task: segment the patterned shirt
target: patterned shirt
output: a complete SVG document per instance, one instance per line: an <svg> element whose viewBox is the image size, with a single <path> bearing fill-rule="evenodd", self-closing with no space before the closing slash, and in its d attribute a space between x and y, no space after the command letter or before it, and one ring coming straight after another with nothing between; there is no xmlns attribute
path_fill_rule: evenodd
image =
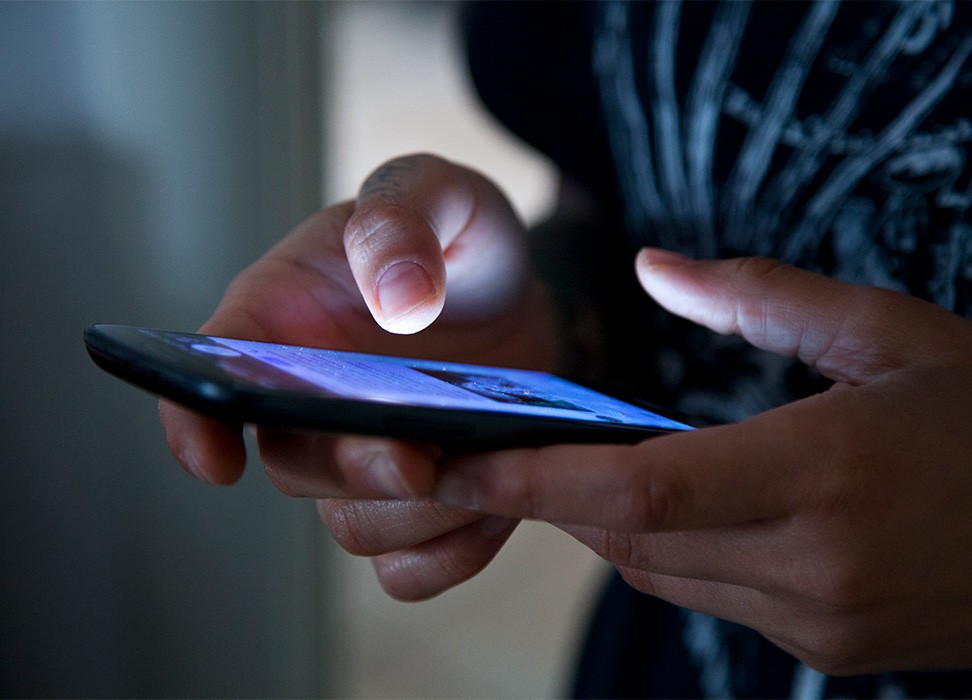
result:
<svg viewBox="0 0 972 700"><path fill-rule="evenodd" d="M614 304L623 292L626 310L606 324L615 375L652 398L711 421L734 421L823 389L828 383L796 361L756 350L737 337L723 337L661 312L632 284L624 288L611 279L618 269L630 270L633 251L644 245L660 246L699 257L768 256L839 279L900 290L967 317L972 316L972 2L924 1L696 2L607 0L593 4L487 3L470 9L467 30L471 70L484 103L512 130L553 159L568 177L586 186L617 225L600 232L596 247L562 263L609 271L597 282ZM611 646L604 619L613 616L616 626L641 627L629 636L660 635L680 645L665 668L612 646L610 653L665 673L691 675L688 687L644 679L624 690L633 694L697 694L710 697L756 696L849 697L972 696L972 674L894 674L852 679L828 679L788 659L750 630L689 612L669 613L617 589L611 588L630 614L620 614L603 602L598 643ZM632 309L644 320L632 324ZM609 260L594 264L596 253Z"/></svg>

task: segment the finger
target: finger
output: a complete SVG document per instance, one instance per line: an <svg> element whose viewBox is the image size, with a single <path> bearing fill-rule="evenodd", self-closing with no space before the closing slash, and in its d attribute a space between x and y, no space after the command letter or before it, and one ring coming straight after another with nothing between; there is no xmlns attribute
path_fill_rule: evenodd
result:
<svg viewBox="0 0 972 700"><path fill-rule="evenodd" d="M163 399L159 401L159 415L165 429L170 451L184 469L197 478L212 484L228 485L236 482L243 473L246 460L246 451L242 436L242 427L208 418Z"/></svg>
<svg viewBox="0 0 972 700"><path fill-rule="evenodd" d="M855 603L868 606L881 595L881 586L875 584L866 597L858 582L873 573L853 550L836 548L824 541L825 537L818 534L819 527L805 527L807 519L786 518L774 520L762 520L732 527L643 534L636 534L583 526L557 525L563 530L613 565L648 575L656 575L733 585L753 589L780 599L787 599L799 605L834 608L849 604L848 599L856 595ZM870 580L878 582L884 579L882 567Z"/></svg>
<svg viewBox="0 0 972 700"><path fill-rule="evenodd" d="M787 515L820 486L814 480L818 465L831 462L830 445L815 420L817 409L829 410L828 396L820 395L733 425L709 428L652 439L635 446L603 445L561 445L530 450L513 450L460 457L447 462L433 493L446 504L499 515L615 529L630 532L653 532L728 526ZM831 415L841 416L835 406Z"/></svg>
<svg viewBox="0 0 972 700"><path fill-rule="evenodd" d="M319 343L339 345L342 339L332 314L322 313L318 297L326 295L334 306L343 295L331 293L329 286L314 294L310 291L325 281L332 286L342 284L342 278L328 261L328 241L336 241L340 250L341 231L351 212L351 204L343 204L323 210L305 222L260 260L239 275L229 287L215 313L198 331L206 334L263 341ZM221 422L163 400L159 402L159 413L171 452L185 469L198 478L211 483L228 484L238 480L244 469L246 458L241 425ZM351 292L355 289L348 271L343 282ZM357 295L346 293L342 298L357 299ZM291 260L301 260L300 264L286 264Z"/></svg>
<svg viewBox="0 0 972 700"><path fill-rule="evenodd" d="M811 647L824 641L820 621L811 619L807 612L788 604L788 602L749 587L691 578L648 573L634 569L618 568L621 577L633 588L687 610L691 610L702 615L686 618L686 634L695 637L717 637L721 634L718 620L725 620L749 627L769 638L773 643L802 661L816 668L820 668L821 656L810 651Z"/></svg>
<svg viewBox="0 0 972 700"><path fill-rule="evenodd" d="M413 547L483 519L482 514L446 506L431 500L369 500L323 499L318 501L317 508L322 520L340 546L352 554L366 556L373 556Z"/></svg>
<svg viewBox="0 0 972 700"><path fill-rule="evenodd" d="M618 567L619 573L628 584L640 591L678 606L717 618L740 623L752 628L757 628L756 620L764 621L775 616L776 601L771 597L749 587L690 578L652 573L625 567Z"/></svg>
<svg viewBox="0 0 972 700"><path fill-rule="evenodd" d="M364 182L343 237L347 258L360 292L376 321L389 332L410 334L425 328L443 312L447 289L453 315L466 321L486 317L510 302L522 289L526 276L523 228L509 204L494 185L475 172L431 156L419 155L396 159L380 167Z"/></svg>
<svg viewBox="0 0 972 700"><path fill-rule="evenodd" d="M739 334L756 347L796 358L818 369L830 379L859 384L909 364L927 361L930 354L968 358L967 322L929 303L887 290L841 282L766 259L752 258L718 261L694 261L668 251L645 249L637 257L637 272L643 288L660 304L669 311L724 334Z"/></svg>
<svg viewBox="0 0 972 700"><path fill-rule="evenodd" d="M363 330L373 328L375 337L380 332L371 319L358 291L345 257L343 245L344 228L353 211L353 203L345 202L319 211L304 221L256 262L241 272L228 287L217 309L199 331L213 335L268 342L350 349L372 339Z"/></svg>
<svg viewBox="0 0 972 700"><path fill-rule="evenodd" d="M790 543L782 533L787 531L784 521L773 520L750 523L734 527L637 534L594 527L558 524L560 528L605 560L617 566L654 574L747 586L766 592L792 590L793 569L798 569L801 574L806 574L805 561L812 553L801 553L796 561L786 545Z"/></svg>
<svg viewBox="0 0 972 700"><path fill-rule="evenodd" d="M767 593L748 587L696 579L654 574L628 569L620 569L621 576L635 588L676 605L709 616L688 621L690 625L700 625L699 634L718 634L718 630L704 631L705 627L714 623L714 618L738 623L761 633L774 644L812 668L828 675L848 675L871 674L888 668L909 669L931 668L941 664L941 657L935 658L935 645L909 644L910 636L900 631L921 627L924 620L904 620L907 613L899 605L889 606L878 612L852 610L826 605L807 605L805 601ZM945 625L935 641L950 649L954 645L964 649L966 639L950 637Z"/></svg>
<svg viewBox="0 0 972 700"><path fill-rule="evenodd" d="M686 622L693 637L719 637L718 619L737 623L761 633L782 649L815 668L819 669L828 663L828 656L835 656L847 650L823 651L826 646L841 646L838 639L827 639L834 631L833 620L793 605L788 601L749 587L698 579L649 573L633 569L619 568L619 572L627 583L636 589L682 608L699 613L704 617L689 618Z"/></svg>
<svg viewBox="0 0 972 700"><path fill-rule="evenodd" d="M383 589L394 598L406 601L413 601L427 599L467 580L478 573L489 564L511 535L516 526L516 521L493 517L486 517L417 547L374 557L373 564Z"/></svg>
<svg viewBox="0 0 972 700"><path fill-rule="evenodd" d="M242 436L243 426L210 418L168 400L160 399L158 405L159 416L165 432L169 450L184 469L200 480L213 484L228 485L236 482L242 476L246 461L246 448ZM235 336L231 328L239 329L235 337L248 337L240 333L239 324L232 326L224 324L227 331L224 335ZM212 321L202 327L201 332L214 332L208 328L220 326Z"/></svg>
<svg viewBox="0 0 972 700"><path fill-rule="evenodd" d="M307 431L285 431L277 429L257 428L258 444L266 472L276 487L286 494L295 497L328 498L409 498L428 494L434 482L436 450L401 441L349 435L343 436Z"/></svg>

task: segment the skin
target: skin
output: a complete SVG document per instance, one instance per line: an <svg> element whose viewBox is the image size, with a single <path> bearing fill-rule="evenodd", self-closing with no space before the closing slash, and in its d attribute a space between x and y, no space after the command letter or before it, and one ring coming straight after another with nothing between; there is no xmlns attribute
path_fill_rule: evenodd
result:
<svg viewBox="0 0 972 700"><path fill-rule="evenodd" d="M667 310L722 333L737 333L759 349L801 359L835 382L831 390L738 423L654 439L635 446L588 445L502 451L445 459L433 447L369 438L258 430L259 447L270 479L288 495L316 498L322 519L337 541L351 553L372 556L377 574L388 594L407 600L426 598L464 581L487 565L521 518L552 521L616 566L633 586L667 601L749 625L813 668L833 674L972 667L972 363L972 323L924 302L896 293L842 283L763 259L692 261L662 250L644 250L636 259L636 273L646 292ZM368 179L357 202L324 209L234 281L205 331L252 338L546 368L557 365L554 311L524 263L523 229L495 188L473 172L425 155L393 161ZM160 409L173 452L190 472L213 483L230 483L239 476L244 458L239 426L219 424L163 402ZM418 268L400 276L392 298L381 290L380 280L402 260Z"/></svg>

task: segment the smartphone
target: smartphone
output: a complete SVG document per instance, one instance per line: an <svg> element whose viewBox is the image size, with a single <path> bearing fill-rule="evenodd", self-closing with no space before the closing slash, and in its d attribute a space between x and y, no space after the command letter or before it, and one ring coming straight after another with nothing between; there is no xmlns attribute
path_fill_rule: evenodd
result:
<svg viewBox="0 0 972 700"><path fill-rule="evenodd" d="M275 344L121 325L96 325L86 328L84 338L89 355L101 368L139 387L213 417L240 423L393 437L467 450L575 442L632 443L663 434L694 429L687 423L663 415L631 401L623 400L548 373Z"/></svg>

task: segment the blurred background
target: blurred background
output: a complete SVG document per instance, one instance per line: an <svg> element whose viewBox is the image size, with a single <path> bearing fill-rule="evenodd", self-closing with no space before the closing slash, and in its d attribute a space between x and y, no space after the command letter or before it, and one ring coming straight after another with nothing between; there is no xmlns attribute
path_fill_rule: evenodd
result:
<svg viewBox="0 0 972 700"><path fill-rule="evenodd" d="M2 317L0 395L0 693L5 697L556 697L563 694L588 602L604 570L591 554L551 528L525 524L484 575L425 604L398 604L382 594L366 561L352 558L331 544L310 503L285 498L273 489L254 460L241 483L226 490L199 484L179 470L166 451L153 399L97 371L83 352L81 330L99 320L192 330L205 320L236 273L320 204L352 196L364 175L390 156L425 149L477 167L498 181L528 222L541 218L553 199L553 174L547 162L507 136L480 110L466 83L454 24L458 5L449 2L241 3L5 2L0 3L0 310Z"/></svg>

